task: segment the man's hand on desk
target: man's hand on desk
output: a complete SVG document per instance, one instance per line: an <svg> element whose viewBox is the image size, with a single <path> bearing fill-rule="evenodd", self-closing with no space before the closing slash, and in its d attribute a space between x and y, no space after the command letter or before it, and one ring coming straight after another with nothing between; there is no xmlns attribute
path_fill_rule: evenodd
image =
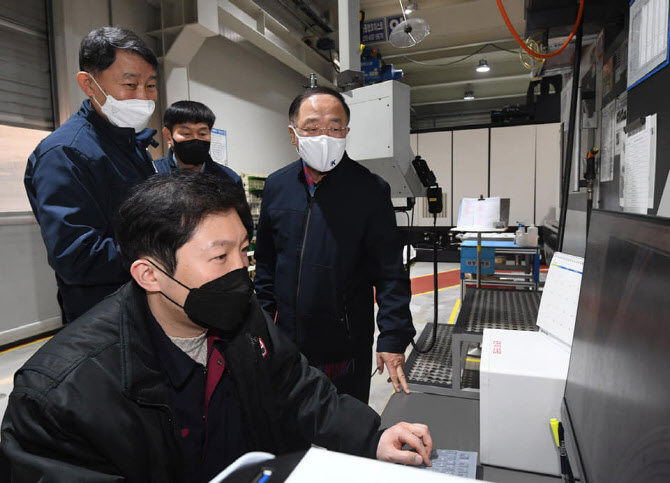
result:
<svg viewBox="0 0 670 483"><path fill-rule="evenodd" d="M431 461L430 457L433 447L431 436L427 426L423 424L413 424L401 422L383 431L378 445L376 456L378 460L417 466L424 462L427 466L431 466ZM416 453L402 450L403 443L416 450Z"/></svg>
<svg viewBox="0 0 670 483"><path fill-rule="evenodd" d="M404 372L405 362L405 355L401 353L377 352L376 357L377 369L379 374L383 374L384 369L384 365L386 365L389 375L388 382L392 382L396 392L404 391L406 394L410 394L410 392Z"/></svg>

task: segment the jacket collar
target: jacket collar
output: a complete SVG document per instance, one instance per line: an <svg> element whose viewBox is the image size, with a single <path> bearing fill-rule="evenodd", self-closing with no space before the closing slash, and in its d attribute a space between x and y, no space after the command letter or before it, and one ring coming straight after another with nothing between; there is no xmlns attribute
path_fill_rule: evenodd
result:
<svg viewBox="0 0 670 483"><path fill-rule="evenodd" d="M96 131L104 133L118 144L137 144L140 148L145 149L149 146L157 147L158 143L153 138L158 131L147 128L136 134L133 128L123 128L114 125L102 117L92 106L89 98L82 103L80 110L80 114L84 117L95 127Z"/></svg>
<svg viewBox="0 0 670 483"><path fill-rule="evenodd" d="M167 155L168 163L171 169L184 169L177 161L172 147L170 147ZM210 155L200 168L199 172L206 173L212 172L212 169L214 165L214 162Z"/></svg>
<svg viewBox="0 0 670 483"><path fill-rule="evenodd" d="M121 376L124 392L132 399L143 404L167 404L170 397L164 374L155 350L148 318L149 311L145 291L132 280L122 288L124 299L120 315L121 319L119 326L120 334L121 362Z"/></svg>
<svg viewBox="0 0 670 483"><path fill-rule="evenodd" d="M327 179L332 179L340 177L345 170L346 172L346 166L350 165L353 161L347 156L349 155L345 151L341 160L336 167L326 174L317 185L318 186L322 185ZM303 167L303 161L304 160L300 159L294 163L297 166L298 170L297 176L300 182L306 186L307 186L307 182L305 178Z"/></svg>

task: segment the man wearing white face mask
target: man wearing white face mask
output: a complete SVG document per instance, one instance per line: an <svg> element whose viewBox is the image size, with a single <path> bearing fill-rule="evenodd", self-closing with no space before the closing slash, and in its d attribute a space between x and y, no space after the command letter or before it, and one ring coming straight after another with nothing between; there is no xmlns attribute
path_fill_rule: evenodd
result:
<svg viewBox="0 0 670 483"><path fill-rule="evenodd" d="M410 283L402 264L402 247L391 202L389 185L379 177L348 157L345 151L350 111L341 95L333 89L318 87L306 90L293 101L289 110L289 133L301 159L270 175L266 181L257 232L255 284L260 305L276 319L276 323L295 342L311 364L324 371L341 393L347 393L367 403L369 395L374 329L374 287L379 309L377 319L380 332L376 348L376 366L381 373L386 365L395 390L409 392L404 373L404 352L415 333L409 309Z"/></svg>
<svg viewBox="0 0 670 483"><path fill-rule="evenodd" d="M157 59L147 44L131 31L117 27L103 27L92 31L82 40L79 53L80 71L77 75L77 83L88 98L77 113L39 144L28 160L24 182L31 207L40 226L50 265L55 270L64 322L72 321L127 281L129 277L120 262L117 244L113 236L112 226L116 211L133 186L156 172L146 147L158 144L152 139L157 131L146 128L157 101Z"/></svg>

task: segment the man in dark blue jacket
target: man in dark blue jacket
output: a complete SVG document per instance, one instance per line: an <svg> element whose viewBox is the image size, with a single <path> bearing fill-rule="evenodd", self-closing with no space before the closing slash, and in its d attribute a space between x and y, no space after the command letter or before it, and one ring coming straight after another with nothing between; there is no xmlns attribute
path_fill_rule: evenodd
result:
<svg viewBox="0 0 670 483"><path fill-rule="evenodd" d="M157 173L168 174L177 168L213 174L223 179L237 184L243 188L240 176L231 169L216 162L210 157L211 133L216 117L212 110L200 102L186 100L173 103L164 113L162 133L170 148L167 156L154 161Z"/></svg>
<svg viewBox="0 0 670 483"><path fill-rule="evenodd" d="M211 133L216 117L212 110L200 102L186 100L173 103L164 113L162 134L170 147L167 156L153 161L158 174L167 175L178 169L215 175L224 181L236 184L244 192L244 188L240 176L231 169L216 162L210 157ZM248 216L243 221L251 239L254 229L252 216Z"/></svg>
<svg viewBox="0 0 670 483"><path fill-rule="evenodd" d="M117 243L113 236L113 219L118 208L127 195L130 187L144 180L155 172L150 154L146 150L156 132L146 128L157 98L156 75L157 59L149 47L133 32L117 27L102 27L91 32L81 42L79 56L80 72L76 75L79 86L88 97L77 113L39 144L28 160L24 181L30 204L41 229L51 267L55 270L64 322L72 321L127 281L129 276L120 263Z"/></svg>
<svg viewBox="0 0 670 483"><path fill-rule="evenodd" d="M382 372L385 364L396 390L409 392L404 374L404 352L415 333L409 308L410 282L402 263L402 248L387 183L347 156L345 150L349 109L341 95L334 90L320 87L306 90L294 100L289 110L289 132L301 159L270 175L266 181L257 234L255 282L260 303L276 320L279 327L295 341L311 363L325 371L339 391L368 402L374 331L374 287L379 308L377 319L380 332L377 342L377 369Z"/></svg>

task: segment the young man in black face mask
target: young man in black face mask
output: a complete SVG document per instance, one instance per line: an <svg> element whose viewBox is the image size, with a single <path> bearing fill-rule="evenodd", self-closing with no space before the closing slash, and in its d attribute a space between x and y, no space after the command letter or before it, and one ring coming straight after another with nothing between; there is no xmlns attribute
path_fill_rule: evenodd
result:
<svg viewBox="0 0 670 483"><path fill-rule="evenodd" d="M211 133L216 117L212 110L200 102L186 100L173 103L164 113L162 133L170 148L167 156L154 161L156 172L165 176L176 170L182 169L187 171L211 174L219 177L222 181L235 183L242 191L244 188L240 176L231 169L216 162L210 156ZM252 215L250 215L242 219L251 240L254 230Z"/></svg>
<svg viewBox="0 0 670 483"><path fill-rule="evenodd" d="M247 235L241 220L250 209L237 189L210 175L181 171L167 177L155 176L148 180L121 206L117 220L117 241L133 280L56 335L17 372L2 428L1 447L11 464L13 481L117 481L206 482L244 452L258 450L279 454L316 444L329 449L409 464L429 463L432 442L426 425L402 423L380 432L380 418L371 408L349 396L339 395L323 373L311 367L293 344L283 336L258 304L247 271ZM416 449L417 453L401 450L403 442Z"/></svg>
<svg viewBox="0 0 670 483"><path fill-rule="evenodd" d="M166 111L163 118L163 126L162 133L170 148L167 156L154 161L156 171L160 174L168 174L177 168L213 174L227 181L231 181L242 186L240 177L231 169L213 161L210 155L211 131L216 118L212 110L200 102L184 100L173 103Z"/></svg>

